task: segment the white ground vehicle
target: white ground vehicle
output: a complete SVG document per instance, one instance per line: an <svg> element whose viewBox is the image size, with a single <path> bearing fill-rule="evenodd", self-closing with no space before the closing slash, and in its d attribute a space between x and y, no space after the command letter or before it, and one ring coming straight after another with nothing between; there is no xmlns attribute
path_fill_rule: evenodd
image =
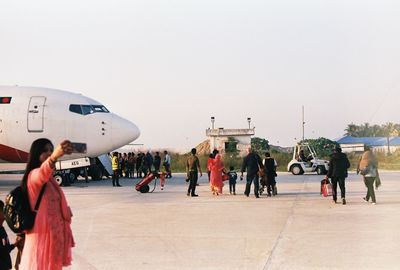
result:
<svg viewBox="0 0 400 270"><path fill-rule="evenodd" d="M315 150L307 143L298 143L294 148L293 153L293 157L287 168L288 172L292 172L293 175L301 175L305 173L317 172L317 174L322 175L327 173L329 169L329 162L325 160L318 159ZM302 160L300 157L300 151L303 150L307 161Z"/></svg>

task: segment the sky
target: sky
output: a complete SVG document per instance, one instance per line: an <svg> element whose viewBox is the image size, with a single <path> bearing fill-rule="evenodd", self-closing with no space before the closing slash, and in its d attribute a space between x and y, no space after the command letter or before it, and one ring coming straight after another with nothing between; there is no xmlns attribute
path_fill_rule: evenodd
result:
<svg viewBox="0 0 400 270"><path fill-rule="evenodd" d="M234 128L248 128L247 117L251 117L256 130L256 136L267 139L274 145L290 146L302 136L302 106L305 107L305 138L324 137L334 139L341 137L348 124L399 122L400 80L400 1L342 0L248 0L244 1L226 0L123 0L103 1L83 0L54 1L46 0L26 1L0 1L0 85L42 86L81 93L102 103L111 111L137 124L141 131L141 136L136 142L150 148L169 148L187 150L206 139L205 130L211 126L210 116L215 116L215 127Z"/></svg>

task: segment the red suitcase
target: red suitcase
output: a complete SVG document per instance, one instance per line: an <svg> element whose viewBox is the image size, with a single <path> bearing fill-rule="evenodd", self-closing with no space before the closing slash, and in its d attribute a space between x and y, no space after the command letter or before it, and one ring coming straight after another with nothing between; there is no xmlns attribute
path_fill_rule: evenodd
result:
<svg viewBox="0 0 400 270"><path fill-rule="evenodd" d="M326 181L322 182L321 189L321 194L325 197L332 196L332 186L329 180L324 180Z"/></svg>
<svg viewBox="0 0 400 270"><path fill-rule="evenodd" d="M332 185L329 181L325 183L323 183L321 188L322 196L326 197L331 196L332 196Z"/></svg>

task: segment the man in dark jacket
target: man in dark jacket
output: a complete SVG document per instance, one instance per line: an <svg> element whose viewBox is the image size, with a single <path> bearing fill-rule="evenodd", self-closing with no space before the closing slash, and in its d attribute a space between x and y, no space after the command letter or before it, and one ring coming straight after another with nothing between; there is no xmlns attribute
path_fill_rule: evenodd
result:
<svg viewBox="0 0 400 270"><path fill-rule="evenodd" d="M188 189L187 196L195 197L199 197L198 196L195 192L196 187L198 179L198 172L200 172L200 176L201 178L202 174L200 163L198 158L196 155L197 151L194 147L191 151L191 156L187 159L186 166L187 178L189 181L189 185Z"/></svg>
<svg viewBox="0 0 400 270"><path fill-rule="evenodd" d="M156 154L154 158L154 167L156 172L159 172L160 170L161 162L161 158L159 152L156 152Z"/></svg>
<svg viewBox="0 0 400 270"><path fill-rule="evenodd" d="M345 194L345 178L349 177L347 171L350 166L350 163L348 159L346 154L342 153L340 146L336 146L330 160L329 166L329 170L326 178L331 178L333 187L333 200L336 204L337 198L337 187L338 182L341 190L341 196L343 205L347 204L346 203Z"/></svg>
<svg viewBox="0 0 400 270"><path fill-rule="evenodd" d="M243 175L244 171L247 171L247 175L246 180L247 180L246 187L244 194L248 197L249 196L252 182L254 182L254 193L256 198L259 198L259 182L258 173L259 171L263 166L260 156L252 151L250 147L247 151L248 151L248 155L244 158L241 169L241 180L243 179Z"/></svg>

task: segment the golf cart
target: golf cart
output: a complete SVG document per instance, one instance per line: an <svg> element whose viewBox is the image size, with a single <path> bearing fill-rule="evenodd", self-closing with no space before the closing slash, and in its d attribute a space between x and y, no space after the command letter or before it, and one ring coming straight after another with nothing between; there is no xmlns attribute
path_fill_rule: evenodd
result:
<svg viewBox="0 0 400 270"><path fill-rule="evenodd" d="M318 175L324 175L328 173L329 167L329 162L325 160L318 159L315 150L307 143L299 143L294 147L293 154L293 158L287 166L288 172L292 172L293 175L301 175L305 173L317 172Z"/></svg>

